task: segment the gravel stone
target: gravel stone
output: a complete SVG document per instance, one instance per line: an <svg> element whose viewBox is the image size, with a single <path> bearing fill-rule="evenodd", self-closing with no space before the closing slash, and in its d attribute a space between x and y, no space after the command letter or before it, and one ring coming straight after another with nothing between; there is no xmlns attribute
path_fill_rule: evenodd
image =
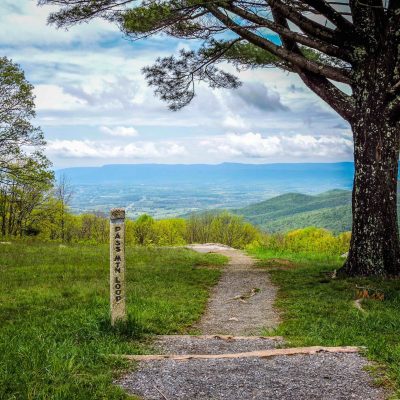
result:
<svg viewBox="0 0 400 400"><path fill-rule="evenodd" d="M367 400L380 400L385 398L385 393L382 389L373 387L370 376L362 368L368 363L357 354L335 354L321 353L314 355L281 356L272 358L251 358L179 361L170 360L142 362L138 371L127 376L118 383L131 394L136 394L147 400L238 400L346 400L352 399Z"/></svg>

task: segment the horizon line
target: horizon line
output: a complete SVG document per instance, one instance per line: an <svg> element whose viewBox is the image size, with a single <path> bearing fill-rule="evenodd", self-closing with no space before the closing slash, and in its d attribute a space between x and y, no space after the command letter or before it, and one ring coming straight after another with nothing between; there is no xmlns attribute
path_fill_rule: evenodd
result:
<svg viewBox="0 0 400 400"><path fill-rule="evenodd" d="M149 163L118 163L89 166L75 166L58 168L54 168L55 172L69 169L80 168L101 168L113 166L156 166L154 165L163 166L211 166L234 165L254 166L277 165L302 165L339 164L354 164L354 161L346 161L324 162L281 162L259 163L230 162L212 163L155 163L157 162Z"/></svg>

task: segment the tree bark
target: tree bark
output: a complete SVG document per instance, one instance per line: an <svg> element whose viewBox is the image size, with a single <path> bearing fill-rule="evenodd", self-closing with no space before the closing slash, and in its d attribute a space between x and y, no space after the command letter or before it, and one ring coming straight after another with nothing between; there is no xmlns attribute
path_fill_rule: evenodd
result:
<svg viewBox="0 0 400 400"><path fill-rule="evenodd" d="M386 94L389 83L386 78L385 63L378 63L375 58L368 64L363 66L356 75L358 80L353 93L356 100L356 111L351 123L353 131L355 171L352 202L353 219L351 244L347 261L339 273L349 276L392 276L400 274L400 250L397 214L397 190L399 147L399 126L390 122L390 114L388 110ZM380 79L371 79L371 73Z"/></svg>

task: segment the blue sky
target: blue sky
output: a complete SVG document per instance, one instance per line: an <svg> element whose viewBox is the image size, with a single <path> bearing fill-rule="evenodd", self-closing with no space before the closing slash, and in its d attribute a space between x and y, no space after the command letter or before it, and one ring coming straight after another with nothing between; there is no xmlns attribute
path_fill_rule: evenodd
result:
<svg viewBox="0 0 400 400"><path fill-rule="evenodd" d="M352 144L349 126L315 95L307 89L295 75L272 69L242 71L239 75L243 85L237 90L213 90L203 85L198 86L195 100L182 111L172 112L155 96L144 80L140 69L153 63L157 57L176 53L179 49L194 46L192 42L161 37L130 43L112 24L99 20L64 31L46 25L46 19L51 7L36 7L36 0L0 0L0 52L22 66L28 79L35 87L37 114L36 123L42 127L47 141L46 153L56 168L75 166L91 166L115 163L205 163L234 162L264 163L275 162L343 161L352 159ZM226 66L227 70L233 71L232 66Z"/></svg>

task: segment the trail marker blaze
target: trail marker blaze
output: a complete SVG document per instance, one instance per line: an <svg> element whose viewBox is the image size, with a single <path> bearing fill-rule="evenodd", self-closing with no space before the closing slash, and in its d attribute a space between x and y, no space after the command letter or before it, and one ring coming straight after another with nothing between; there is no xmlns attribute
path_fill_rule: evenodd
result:
<svg viewBox="0 0 400 400"><path fill-rule="evenodd" d="M110 297L111 319L111 324L114 325L118 321L126 321L126 294L125 271L125 209L116 208L111 210L110 217Z"/></svg>

